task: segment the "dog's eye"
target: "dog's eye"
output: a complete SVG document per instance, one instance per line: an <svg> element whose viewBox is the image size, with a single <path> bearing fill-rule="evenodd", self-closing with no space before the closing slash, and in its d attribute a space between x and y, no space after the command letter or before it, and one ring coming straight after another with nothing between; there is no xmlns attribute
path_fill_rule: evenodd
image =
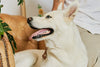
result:
<svg viewBox="0 0 100 67"><path fill-rule="evenodd" d="M47 15L46 18L53 18L49 15Z"/></svg>

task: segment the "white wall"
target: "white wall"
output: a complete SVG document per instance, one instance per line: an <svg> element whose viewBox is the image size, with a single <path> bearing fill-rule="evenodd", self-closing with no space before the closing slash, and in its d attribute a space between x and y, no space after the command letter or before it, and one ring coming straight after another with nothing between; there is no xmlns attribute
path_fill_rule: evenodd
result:
<svg viewBox="0 0 100 67"><path fill-rule="evenodd" d="M26 11L27 15L26 13L27 17L35 15L33 16L36 16L38 15L38 4L40 4L45 12L47 12L51 11L53 4L53 0L25 0L26 4Z"/></svg>
<svg viewBox="0 0 100 67"><path fill-rule="evenodd" d="M32 16L37 16L38 14L38 4L40 4L45 12L45 13L51 11L53 4L53 0L25 0L26 4L26 15L27 17ZM2 9L2 13L5 13L13 15L21 15L20 6L16 5L18 4L17 0L1 0L1 4L5 5L4 6Z"/></svg>
<svg viewBox="0 0 100 67"><path fill-rule="evenodd" d="M18 1L17 3L17 0L1 0L1 3L0 4L3 4L4 6L2 9L1 13L4 13L14 15L20 15L20 6L17 5Z"/></svg>
<svg viewBox="0 0 100 67"><path fill-rule="evenodd" d="M51 10L53 5L53 0L25 0L26 4L26 13L27 17L31 16L35 16L33 15L37 16L38 14L38 4L40 4L43 8L44 11L47 12ZM1 4L5 5L4 6L2 9L1 13L4 13L12 15L21 15L20 8L21 7L16 4L18 3L17 0L1 0Z"/></svg>

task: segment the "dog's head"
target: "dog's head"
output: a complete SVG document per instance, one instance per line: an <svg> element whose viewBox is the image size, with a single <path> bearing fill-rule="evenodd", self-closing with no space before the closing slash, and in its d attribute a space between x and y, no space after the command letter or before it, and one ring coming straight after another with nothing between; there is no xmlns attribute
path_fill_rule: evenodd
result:
<svg viewBox="0 0 100 67"><path fill-rule="evenodd" d="M31 28L35 29L39 30L38 31L32 34L30 38L31 39L41 40L45 39L49 39L54 36L57 35L58 31L59 32L64 28L66 28L64 27L70 24L70 21L71 23L74 17L76 12L77 12L78 4L79 3L75 2L70 5L69 6L66 10L60 11L62 10L53 11L46 14L42 17L31 17L27 19L27 21Z"/></svg>

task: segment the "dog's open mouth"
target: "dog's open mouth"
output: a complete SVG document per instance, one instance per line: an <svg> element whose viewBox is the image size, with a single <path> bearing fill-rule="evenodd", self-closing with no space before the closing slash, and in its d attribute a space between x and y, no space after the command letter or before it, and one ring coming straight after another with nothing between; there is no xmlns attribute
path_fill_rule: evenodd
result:
<svg viewBox="0 0 100 67"><path fill-rule="evenodd" d="M30 41L32 39L36 39L47 36L53 33L55 31L51 28L42 28L44 29L39 29L38 31L34 33L30 36Z"/></svg>

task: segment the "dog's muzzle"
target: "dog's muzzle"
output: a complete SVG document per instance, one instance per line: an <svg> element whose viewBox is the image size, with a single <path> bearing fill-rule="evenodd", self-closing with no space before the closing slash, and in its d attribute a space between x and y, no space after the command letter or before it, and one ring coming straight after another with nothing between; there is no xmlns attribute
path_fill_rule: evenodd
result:
<svg viewBox="0 0 100 67"><path fill-rule="evenodd" d="M40 28L42 29L34 27L32 24L33 22L34 24L33 19L34 18L30 17L27 19L27 22L32 29L36 29L37 31L32 34L29 38L31 40L32 39L36 39L50 35L55 31L51 28Z"/></svg>

